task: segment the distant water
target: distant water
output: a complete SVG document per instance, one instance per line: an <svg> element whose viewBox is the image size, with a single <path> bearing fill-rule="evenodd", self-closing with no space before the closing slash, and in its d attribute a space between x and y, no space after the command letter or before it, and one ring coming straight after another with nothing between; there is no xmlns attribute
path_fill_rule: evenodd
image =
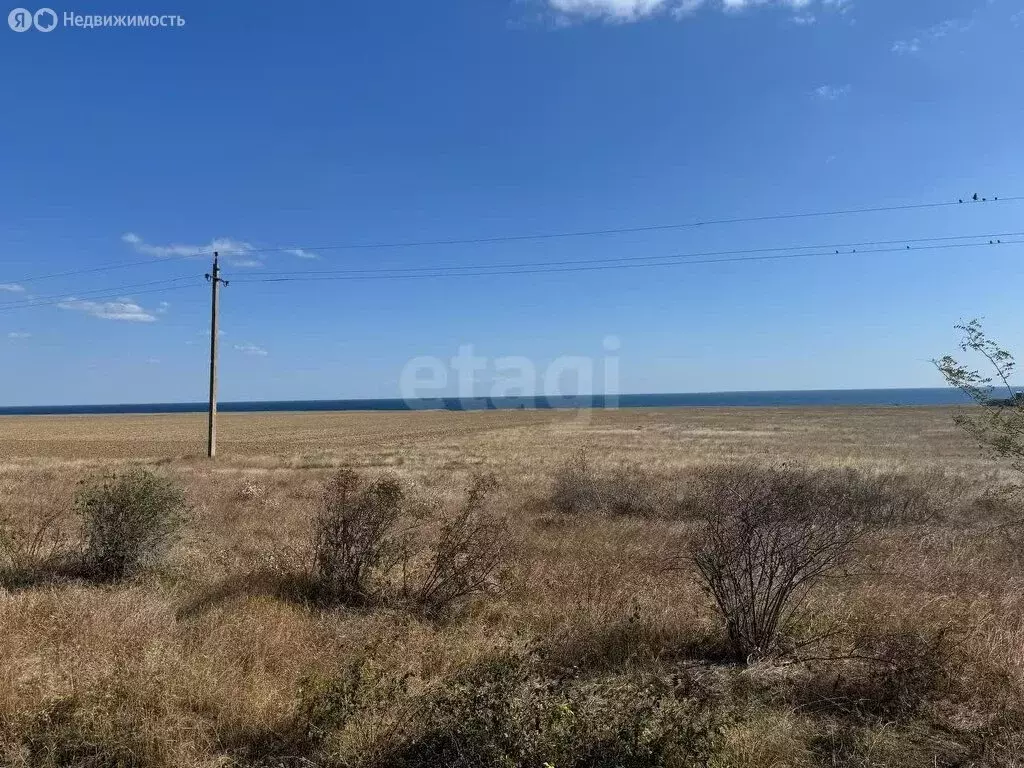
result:
<svg viewBox="0 0 1024 768"><path fill-rule="evenodd" d="M218 404L220 412L337 411L474 410L535 408L544 409L557 408L656 407L901 406L955 405L970 402L960 391L950 388L905 388L892 389L773 391L659 394L626 394L615 397L595 396L552 398L446 398L434 400L370 399L227 402ZM123 414L180 413L206 412L206 403L149 403L132 404L0 407L0 415Z"/></svg>

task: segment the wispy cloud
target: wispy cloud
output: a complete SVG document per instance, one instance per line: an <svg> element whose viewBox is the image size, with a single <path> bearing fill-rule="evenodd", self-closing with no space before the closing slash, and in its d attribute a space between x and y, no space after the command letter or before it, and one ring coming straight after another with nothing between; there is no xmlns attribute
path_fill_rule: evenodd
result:
<svg viewBox="0 0 1024 768"><path fill-rule="evenodd" d="M22 293L26 290L23 286L16 284L9 283L7 284L0 284L0 292Z"/></svg>
<svg viewBox="0 0 1024 768"><path fill-rule="evenodd" d="M12 331L7 334L7 338L15 340L26 339L31 338L32 334L27 332L18 332Z"/></svg>
<svg viewBox="0 0 1024 768"><path fill-rule="evenodd" d="M216 238L205 244L184 244L176 243L161 245L148 242L136 233L128 232L122 235L121 240L139 253L158 258L209 258L216 250L228 265L239 268L254 268L263 266L263 262L259 255L261 251L250 242L226 237ZM277 249L288 255L307 260L315 260L320 258L319 254L303 248L292 247Z"/></svg>
<svg viewBox="0 0 1024 768"><path fill-rule="evenodd" d="M890 50L894 53L903 55L919 53L926 44L946 37L969 30L973 25L973 20L948 19L923 30L908 38L895 41L892 45Z"/></svg>
<svg viewBox="0 0 1024 768"><path fill-rule="evenodd" d="M907 40L899 40L894 42L891 47L891 52L899 54L908 54L917 53L920 49L921 43L919 38L912 38Z"/></svg>
<svg viewBox="0 0 1024 768"><path fill-rule="evenodd" d="M235 350L247 355L264 357L269 354L267 350L259 346L248 343L243 344L237 344L233 346Z"/></svg>
<svg viewBox="0 0 1024 768"><path fill-rule="evenodd" d="M813 93L817 98L828 101L835 101L849 94L850 90L850 85L844 85L838 86L825 84L814 89Z"/></svg>
<svg viewBox="0 0 1024 768"><path fill-rule="evenodd" d="M256 248L249 242L226 237L216 238L203 245L179 244L158 245L147 242L137 234L130 232L123 234L121 240L140 253L158 258L181 258L198 257L209 258L215 250L231 265L237 267L252 267L261 266L262 262L252 256Z"/></svg>
<svg viewBox="0 0 1024 768"><path fill-rule="evenodd" d="M800 24L811 24L816 19L811 11L816 5L826 11L846 12L851 5L850 0L542 0L560 22L565 23L582 20L598 19L612 22L627 23L666 14L678 19L689 17L703 8L711 8L730 13L741 12L751 8L772 6L797 12L793 22Z"/></svg>
<svg viewBox="0 0 1024 768"><path fill-rule="evenodd" d="M153 312L144 308L130 299L125 298L109 302L100 302L78 299L73 296L57 304L60 309L84 312L89 315L101 319L137 322L155 322L157 318Z"/></svg>

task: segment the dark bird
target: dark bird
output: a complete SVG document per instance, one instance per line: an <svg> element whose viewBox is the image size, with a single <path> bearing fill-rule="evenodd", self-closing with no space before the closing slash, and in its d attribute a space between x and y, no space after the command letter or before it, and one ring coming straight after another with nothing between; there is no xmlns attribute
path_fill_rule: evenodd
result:
<svg viewBox="0 0 1024 768"><path fill-rule="evenodd" d="M958 201L961 205L963 203L963 199L958 199Z"/></svg>
<svg viewBox="0 0 1024 768"><path fill-rule="evenodd" d="M974 193L973 197L973 201L978 201L979 199L979 197L977 193Z"/></svg>

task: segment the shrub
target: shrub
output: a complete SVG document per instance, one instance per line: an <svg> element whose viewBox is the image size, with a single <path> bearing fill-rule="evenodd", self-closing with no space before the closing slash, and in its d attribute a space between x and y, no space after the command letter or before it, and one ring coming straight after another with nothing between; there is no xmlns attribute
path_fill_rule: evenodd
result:
<svg viewBox="0 0 1024 768"><path fill-rule="evenodd" d="M441 525L426 572L414 587L408 586L408 572L404 576L406 595L429 614L440 615L450 610L459 601L487 589L495 573L505 560L508 548L508 530L504 520L490 520L484 515L483 506L487 497L496 486L492 477L477 477L468 490L465 506Z"/></svg>
<svg viewBox="0 0 1024 768"><path fill-rule="evenodd" d="M968 489L962 478L950 477L938 469L918 474L895 471L867 473L849 467L816 469L814 482L819 488L819 495L834 497L854 516L864 523L879 526L918 525L925 524L943 516L946 511L962 501Z"/></svg>
<svg viewBox="0 0 1024 768"><path fill-rule="evenodd" d="M457 677L425 701L413 726L413 737L385 764L410 768L442 765L451 768L477 768L481 766L557 766L561 768L683 768L707 765L720 739L721 724L703 691L696 691L680 676L645 674L589 679L568 675L550 678L532 661L511 655L494 659Z"/></svg>
<svg viewBox="0 0 1024 768"><path fill-rule="evenodd" d="M570 515L586 512L595 512L646 518L669 517L675 513L678 502L669 483L663 478L655 476L636 464L621 465L610 469L594 470L584 451L575 454L555 472L549 503L559 512Z"/></svg>
<svg viewBox="0 0 1024 768"><path fill-rule="evenodd" d="M143 469L133 469L122 473L112 473L86 482L76 498L76 507L81 517L83 530L83 560L89 575L102 580L117 580L129 577L160 560L172 543L187 514L187 506L184 494L175 481Z"/></svg>
<svg viewBox="0 0 1024 768"><path fill-rule="evenodd" d="M374 594L374 577L389 570L396 562L400 549L394 531L403 507L405 493L399 481L392 476L382 476L367 485L355 470L347 468L342 470L324 487L313 531L313 582L319 597L323 600L356 603L367 602Z"/></svg>
<svg viewBox="0 0 1024 768"><path fill-rule="evenodd" d="M788 628L813 585L844 562L864 530L863 511L855 506L856 498L838 491L827 475L810 469L742 467L714 468L695 478L695 505L703 524L693 544L692 558L704 588L710 594L723 617L731 653L740 660L767 655L780 650L780 634Z"/></svg>
<svg viewBox="0 0 1024 768"><path fill-rule="evenodd" d="M586 454L583 450L577 452L556 471L550 495L551 504L558 511L565 514L576 514L596 509L599 503L599 496L596 479Z"/></svg>

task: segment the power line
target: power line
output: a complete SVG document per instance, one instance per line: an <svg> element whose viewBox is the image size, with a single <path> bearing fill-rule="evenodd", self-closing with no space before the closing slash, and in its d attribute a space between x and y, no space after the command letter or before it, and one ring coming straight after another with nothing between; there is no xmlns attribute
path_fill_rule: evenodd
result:
<svg viewBox="0 0 1024 768"><path fill-rule="evenodd" d="M456 238L416 241L330 244L315 246L298 246L236 249L232 250L218 249L222 255L245 255L263 253L283 253L299 250L308 251L407 248L448 245L481 244L610 235L673 230L733 224L885 212L932 209L966 205L1021 202L1024 196L952 200L951 201L866 207L823 211L800 212L744 217L737 217L655 225L595 230L498 236L479 238ZM178 259L186 259L212 255L214 249L199 249L193 254L179 254L156 257L150 261L135 260L111 262L91 267L4 280L11 283L22 284L58 278L159 264Z"/></svg>
<svg viewBox="0 0 1024 768"><path fill-rule="evenodd" d="M426 267L403 267L368 269L323 270L285 271L260 271L259 276L296 275L349 275L430 272L451 270L455 271L544 267L657 260L786 252L821 249L847 249L886 245L945 242L959 240L982 239L988 240L1024 236L1024 232L1007 232L1003 233L986 233L970 235L921 238L909 238L840 243L788 246L693 252L660 256L628 256L557 261L464 265L437 265ZM240 282L246 282L246 278L240 278Z"/></svg>
<svg viewBox="0 0 1024 768"><path fill-rule="evenodd" d="M940 244L915 247L908 246L847 251L827 251L803 253L780 253L750 256L702 259L656 263L602 264L547 269L513 269L467 272L448 272L362 275L354 274L339 276L240 278L233 281L239 283L263 283L368 280L493 276L502 275L524 275L656 267L689 266L703 264L764 261L825 256L846 256L864 254L901 253L948 249L987 247L1024 243L1024 240ZM665 259L676 258L671 256L659 257Z"/></svg>
<svg viewBox="0 0 1024 768"><path fill-rule="evenodd" d="M122 291L131 289L199 279L192 275L161 280L151 281L74 292L73 297L66 293L43 296L35 296L10 302L0 303L0 308L17 308L22 305L33 305L38 302L54 299L62 301L100 293L105 293L115 291Z"/></svg>
<svg viewBox="0 0 1024 768"><path fill-rule="evenodd" d="M9 280L10 283L22 284L84 274L102 272L116 269L161 264L176 259L195 258L195 256L161 256L149 261L131 260L133 261L112 262L92 267L41 275L32 276Z"/></svg>
<svg viewBox="0 0 1024 768"><path fill-rule="evenodd" d="M1024 243L1024 240L1003 240L1003 238L1024 237L1024 232L1000 233L892 240L878 240L853 243L740 249L683 253L658 256L633 256L551 262L526 262L515 264L418 267L369 270L314 271L304 274L264 273L260 276L236 278L235 283L254 283L429 278L518 275L725 263L862 254L871 254L978 247ZM192 286L172 284L199 278L188 275L168 279L112 286L67 294L34 297L0 304L0 310L7 310L51 306L84 297L94 301L122 298L127 290L136 295L183 289ZM968 239L981 240L973 243L956 243L951 241ZM892 246L898 244L903 247L870 247L875 246Z"/></svg>
<svg viewBox="0 0 1024 768"><path fill-rule="evenodd" d="M0 311L9 310L25 309L39 307L52 306L78 299L77 296L65 296L55 300L41 301L36 303L14 306L0 305ZM141 290L137 291L132 291L133 297L137 295L159 293L195 288L191 285L178 285L173 286ZM89 301L118 300L124 298L123 293L119 291L108 295L90 296Z"/></svg>
<svg viewBox="0 0 1024 768"><path fill-rule="evenodd" d="M611 235L683 229L734 224L901 211L932 209L970 205L1019 202L1024 200L1023 196L951 200L950 201L879 206L819 211L801 212L702 220L688 222L605 229L509 235L474 238L448 238L432 240L308 245L266 248L251 248L235 250L218 249L219 254L249 254L297 251L353 250L372 249L407 248L434 246L480 244ZM211 255L214 249L205 249L196 255Z"/></svg>

